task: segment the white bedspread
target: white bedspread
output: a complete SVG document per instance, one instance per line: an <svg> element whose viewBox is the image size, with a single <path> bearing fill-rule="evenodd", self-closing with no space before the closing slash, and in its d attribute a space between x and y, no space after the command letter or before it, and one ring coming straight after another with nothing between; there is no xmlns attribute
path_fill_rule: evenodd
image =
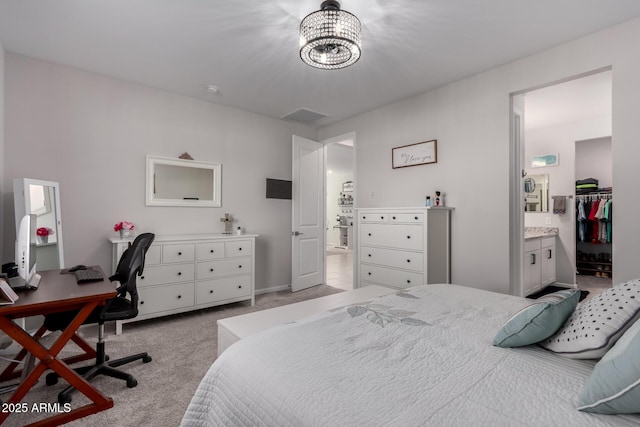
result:
<svg viewBox="0 0 640 427"><path fill-rule="evenodd" d="M248 337L228 348L212 366L195 393L182 422L184 426L436 426L565 426L640 425L640 416L612 416L587 414L576 410L576 399L595 362L564 359L535 346L517 349L505 349L492 346L493 337L506 319L530 300L453 285L427 285L379 298L368 304L347 307L293 324L285 325Z"/></svg>

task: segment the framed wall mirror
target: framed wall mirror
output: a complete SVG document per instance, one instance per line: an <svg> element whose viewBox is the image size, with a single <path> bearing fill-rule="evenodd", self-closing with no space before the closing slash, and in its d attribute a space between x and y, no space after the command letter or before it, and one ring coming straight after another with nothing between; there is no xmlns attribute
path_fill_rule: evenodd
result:
<svg viewBox="0 0 640 427"><path fill-rule="evenodd" d="M549 174L542 174L540 175L530 175L524 178L525 212L548 212L549 198Z"/></svg>
<svg viewBox="0 0 640 427"><path fill-rule="evenodd" d="M47 229L38 234L36 245L36 266L38 271L53 270L64 268L63 238L61 217L59 183L28 178L17 178L13 180L14 190L14 207L16 227L16 234L23 215L36 214L37 229Z"/></svg>
<svg viewBox="0 0 640 427"><path fill-rule="evenodd" d="M146 206L180 206L203 207L221 207L221 163L216 163L177 159L148 155L146 162Z"/></svg>

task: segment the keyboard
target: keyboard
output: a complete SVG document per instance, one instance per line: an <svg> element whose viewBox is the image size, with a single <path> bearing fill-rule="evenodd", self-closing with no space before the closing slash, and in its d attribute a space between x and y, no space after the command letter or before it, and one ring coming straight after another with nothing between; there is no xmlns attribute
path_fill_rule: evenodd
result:
<svg viewBox="0 0 640 427"><path fill-rule="evenodd" d="M84 270L78 270L74 272L75 277L78 284L100 281L104 280L103 274L98 270L89 268Z"/></svg>

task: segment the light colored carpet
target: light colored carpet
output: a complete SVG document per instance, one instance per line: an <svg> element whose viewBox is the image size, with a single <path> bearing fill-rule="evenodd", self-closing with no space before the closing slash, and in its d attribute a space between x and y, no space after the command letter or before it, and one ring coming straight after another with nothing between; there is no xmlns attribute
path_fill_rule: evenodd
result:
<svg viewBox="0 0 640 427"><path fill-rule="evenodd" d="M114 407L106 411L66 424L73 427L96 426L123 427L132 426L177 427L199 382L217 356L217 320L246 313L293 303L336 293L341 291L326 285L319 285L312 288L294 293L287 291L277 292L256 296L256 305L252 307L245 303L236 303L201 311L124 325L124 334L117 336L109 333L106 338L107 354L113 359L141 352L147 351L154 360L149 363L135 362L120 368L130 373L138 380L138 387L128 389L124 381L103 377L95 379L91 382L101 391L114 399ZM46 386L43 375L36 386L29 392L23 402L28 402L30 407L35 402L57 402L57 395L67 384L63 381L54 386ZM20 426L45 418L45 414L28 413L11 415L2 426ZM81 330L81 334L90 343L96 342L97 328L87 327ZM72 408L89 403L83 395L76 393L73 397ZM69 343L64 351L75 351L75 346ZM1 362L0 369L4 369L7 363ZM7 401L8 394L0 397ZM45 337L49 342L53 337Z"/></svg>

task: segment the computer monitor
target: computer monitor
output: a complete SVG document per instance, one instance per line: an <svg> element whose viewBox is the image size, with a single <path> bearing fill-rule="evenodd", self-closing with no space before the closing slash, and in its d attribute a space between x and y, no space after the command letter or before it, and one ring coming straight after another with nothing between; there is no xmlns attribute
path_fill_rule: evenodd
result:
<svg viewBox="0 0 640 427"><path fill-rule="evenodd" d="M39 281L39 275L36 274L36 240L37 218L36 214L27 214L22 219L19 226L16 244L16 251L15 255L18 268L18 275L24 280L26 284L34 284L34 281Z"/></svg>

